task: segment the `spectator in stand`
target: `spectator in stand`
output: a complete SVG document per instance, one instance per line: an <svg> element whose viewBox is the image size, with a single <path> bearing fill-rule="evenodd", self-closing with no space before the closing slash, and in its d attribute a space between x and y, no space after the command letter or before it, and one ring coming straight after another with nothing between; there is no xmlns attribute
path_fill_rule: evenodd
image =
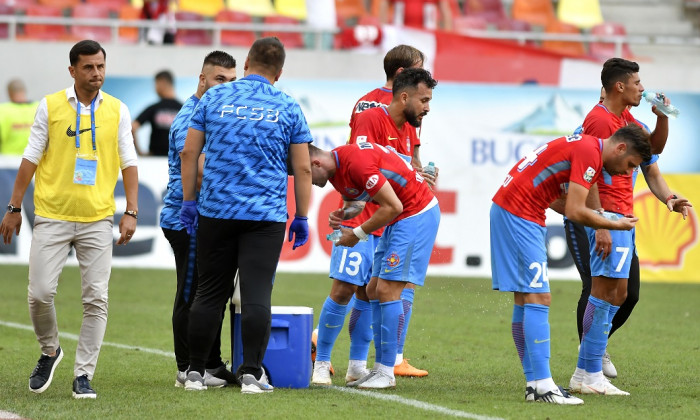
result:
<svg viewBox="0 0 700 420"><path fill-rule="evenodd" d="M160 101L146 108L132 123L132 131L138 155L168 156L169 146L169 134L170 128L176 116L184 104L176 98L174 84L174 77L170 71L165 70L156 74L155 79L155 90L160 99ZM147 122L150 123L151 131L149 149L146 154L139 148L137 136L137 132L142 125Z"/></svg>
<svg viewBox="0 0 700 420"><path fill-rule="evenodd" d="M405 26L430 30L443 29L441 30L451 31L453 27L452 20L452 14L450 6L450 0L380 0L379 14L379 18L382 23L391 23L397 26ZM393 6L393 18L389 18L390 10L390 6Z"/></svg>
<svg viewBox="0 0 700 420"><path fill-rule="evenodd" d="M10 102L0 104L0 154L17 155L22 155L27 144L38 102L31 102L27 100L26 89L25 84L19 79L13 79L7 84L8 95Z"/></svg>
<svg viewBox="0 0 700 420"><path fill-rule="evenodd" d="M174 26L175 20L174 13L170 11L170 6L171 0L144 0L143 7L141 15L141 19L150 20L156 20L162 24L147 28L144 37L146 42L153 45L170 44L174 44L176 31Z"/></svg>

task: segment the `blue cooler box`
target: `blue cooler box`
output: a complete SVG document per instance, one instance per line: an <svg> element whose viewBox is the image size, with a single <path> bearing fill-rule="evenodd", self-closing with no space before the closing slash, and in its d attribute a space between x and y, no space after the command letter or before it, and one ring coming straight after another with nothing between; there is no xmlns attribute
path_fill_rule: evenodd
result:
<svg viewBox="0 0 700 420"><path fill-rule="evenodd" d="M308 388L312 372L311 353L311 339L313 320L313 309L309 307L291 306L271 306L271 332L263 364L271 384L275 387L286 388ZM232 339L233 369L234 374L243 361L240 316L240 307L237 307L232 317L232 328L234 332Z"/></svg>

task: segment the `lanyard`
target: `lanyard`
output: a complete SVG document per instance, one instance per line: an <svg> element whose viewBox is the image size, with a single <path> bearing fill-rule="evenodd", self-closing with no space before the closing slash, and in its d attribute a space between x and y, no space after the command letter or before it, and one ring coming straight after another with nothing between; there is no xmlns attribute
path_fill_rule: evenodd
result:
<svg viewBox="0 0 700 420"><path fill-rule="evenodd" d="M95 115L94 110L95 102L98 96L95 96L91 103L90 107L91 123L92 145L93 151L96 151L96 144L95 121ZM81 104L76 95L77 110L76 125L76 149L80 150L80 134Z"/></svg>

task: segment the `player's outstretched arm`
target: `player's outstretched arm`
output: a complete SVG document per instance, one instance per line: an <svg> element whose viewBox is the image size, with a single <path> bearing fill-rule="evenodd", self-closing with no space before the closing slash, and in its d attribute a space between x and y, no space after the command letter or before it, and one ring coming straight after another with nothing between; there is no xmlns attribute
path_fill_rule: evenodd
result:
<svg viewBox="0 0 700 420"><path fill-rule="evenodd" d="M642 171L650 190L661 202L665 203L669 211L673 211L681 213L685 221L688 214L688 208L693 205L686 199L672 193L661 173L657 163L656 162L646 166L642 166Z"/></svg>

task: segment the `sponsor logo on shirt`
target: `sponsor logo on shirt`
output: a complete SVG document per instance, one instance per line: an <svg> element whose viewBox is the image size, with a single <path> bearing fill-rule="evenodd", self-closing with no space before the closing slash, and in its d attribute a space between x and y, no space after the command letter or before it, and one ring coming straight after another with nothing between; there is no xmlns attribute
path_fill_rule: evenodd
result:
<svg viewBox="0 0 700 420"><path fill-rule="evenodd" d="M378 107L385 106L382 103L374 101L359 101L357 105L355 111L356 113L360 113L368 109Z"/></svg>
<svg viewBox="0 0 700 420"><path fill-rule="evenodd" d="M595 175L596 174L596 170L594 168L590 167L588 167L588 168L583 176L584 180L589 183L591 183L593 178Z"/></svg>
<svg viewBox="0 0 700 420"><path fill-rule="evenodd" d="M378 180L378 175L375 174L375 175L370 176L368 180L367 181L365 186L367 190L372 189L377 184Z"/></svg>
<svg viewBox="0 0 700 420"><path fill-rule="evenodd" d="M81 134L87 131L90 131L91 129L92 128L88 128L80 130L76 134L76 132L72 130L72 124L67 128L66 132L67 136L71 137L75 137L76 135L77 134ZM99 127L95 127L96 129Z"/></svg>

